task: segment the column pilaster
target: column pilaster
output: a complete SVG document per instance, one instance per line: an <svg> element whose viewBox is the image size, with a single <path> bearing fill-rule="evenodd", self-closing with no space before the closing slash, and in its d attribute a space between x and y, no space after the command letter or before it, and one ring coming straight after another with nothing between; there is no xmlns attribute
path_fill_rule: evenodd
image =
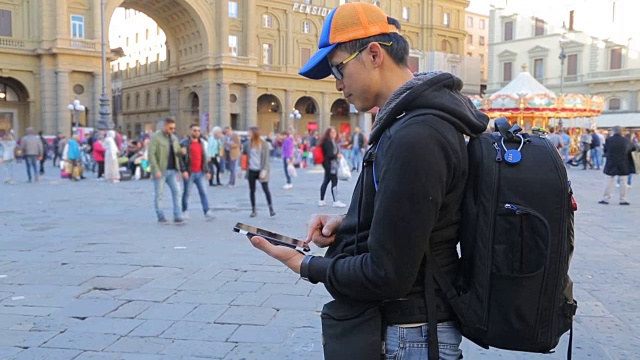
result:
<svg viewBox="0 0 640 360"><path fill-rule="evenodd" d="M57 116L57 120L58 128L64 135L69 136L71 135L71 118L70 111L66 108L74 100L70 98L70 81L69 77L70 71L58 69L55 73L56 75L56 87L57 99L55 109Z"/></svg>
<svg viewBox="0 0 640 360"><path fill-rule="evenodd" d="M248 84L246 88L246 98L247 96L246 103L245 118L246 118L245 122L246 128L253 126L258 126L257 115L257 86L253 84Z"/></svg>

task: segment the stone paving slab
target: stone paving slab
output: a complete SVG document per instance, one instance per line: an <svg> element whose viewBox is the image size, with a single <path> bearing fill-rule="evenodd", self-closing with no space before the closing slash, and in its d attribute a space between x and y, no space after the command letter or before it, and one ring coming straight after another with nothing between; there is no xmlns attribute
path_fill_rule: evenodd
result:
<svg viewBox="0 0 640 360"><path fill-rule="evenodd" d="M258 217L250 218L247 183L239 180L237 188L206 188L217 219L206 222L200 215L197 194L190 199L193 219L183 226L156 224L152 207L153 188L150 181L125 182L115 185L93 180L71 183L46 174L39 184L0 184L0 359L147 360L258 359L322 359L319 311L331 298L324 286L308 284L276 261L253 249L247 239L230 231L238 220L296 237L304 237L306 221L313 212L343 213L344 209L316 207L322 172L301 170L291 190L280 189L284 182L282 171L274 171L270 184L277 216L271 218L258 188ZM598 205L606 179L597 171L569 170L579 208L576 217L576 248L571 268L579 307L574 326L573 359L640 360L640 304L637 300L640 287L640 246L637 225L640 214L640 189L632 188L628 196L632 206ZM565 334L553 355L527 354L494 349L484 350L464 340L462 346L466 359L565 359L568 339ZM356 181L339 182L340 200L347 202ZM165 196L163 206L168 210L170 200ZM323 250L312 247L313 254L321 255ZM96 223L109 231L97 231Z"/></svg>

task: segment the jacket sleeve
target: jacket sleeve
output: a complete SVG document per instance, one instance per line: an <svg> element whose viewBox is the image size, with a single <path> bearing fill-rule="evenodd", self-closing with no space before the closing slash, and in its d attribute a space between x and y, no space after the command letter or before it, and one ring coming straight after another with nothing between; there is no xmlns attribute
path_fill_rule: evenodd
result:
<svg viewBox="0 0 640 360"><path fill-rule="evenodd" d="M158 147L158 141L156 137L155 136L151 138L151 139L149 147L149 160L151 171L154 175L159 171L159 164L157 155Z"/></svg>
<svg viewBox="0 0 640 360"><path fill-rule="evenodd" d="M433 230L450 183L455 176L453 172L454 164L459 162L446 139L436 130L424 122L409 123L402 127L387 141L381 171L379 186L374 203L374 214L368 239L361 239L368 242L369 252L353 256L343 254L334 258L314 257L309 265L310 281L322 281L335 299L377 301L401 298L407 294L415 282L425 253L428 240Z"/></svg>

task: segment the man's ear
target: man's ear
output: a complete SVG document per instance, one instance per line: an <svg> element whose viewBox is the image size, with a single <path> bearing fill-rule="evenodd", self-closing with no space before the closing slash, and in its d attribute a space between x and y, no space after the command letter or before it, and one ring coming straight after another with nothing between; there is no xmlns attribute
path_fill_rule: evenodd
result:
<svg viewBox="0 0 640 360"><path fill-rule="evenodd" d="M369 52L370 54L368 58L372 61L374 68L380 67L384 59L385 54L380 44L376 42L374 42L369 45Z"/></svg>

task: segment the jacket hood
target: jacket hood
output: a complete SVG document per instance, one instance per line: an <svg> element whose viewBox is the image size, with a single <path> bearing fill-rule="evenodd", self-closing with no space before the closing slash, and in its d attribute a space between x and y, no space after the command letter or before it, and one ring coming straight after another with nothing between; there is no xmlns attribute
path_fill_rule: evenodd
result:
<svg viewBox="0 0 640 360"><path fill-rule="evenodd" d="M471 100L460 92L463 86L462 80L452 74L443 72L414 73L414 78L403 85L395 91L384 106L378 111L370 138L371 143L377 142L384 131L388 128L405 112L422 109L431 109L439 112L438 116L453 125L458 131L470 136L475 136L483 132L487 129L489 118L483 113L475 108Z"/></svg>

